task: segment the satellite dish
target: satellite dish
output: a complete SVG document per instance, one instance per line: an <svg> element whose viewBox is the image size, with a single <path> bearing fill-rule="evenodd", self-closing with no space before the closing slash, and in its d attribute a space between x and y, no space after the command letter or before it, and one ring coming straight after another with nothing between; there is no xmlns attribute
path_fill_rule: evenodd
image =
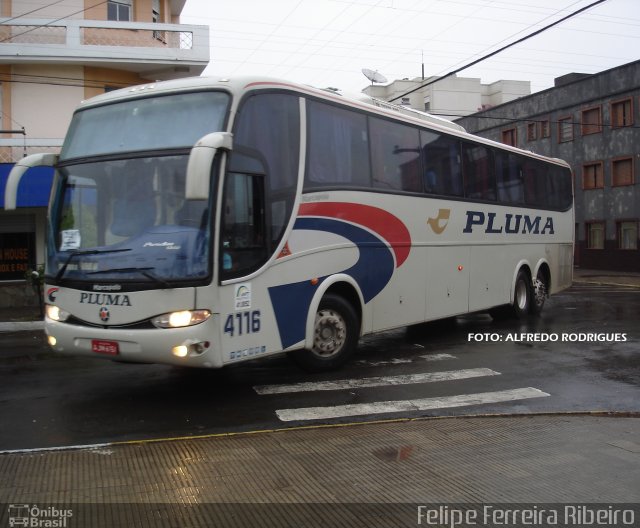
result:
<svg viewBox="0 0 640 528"><path fill-rule="evenodd" d="M372 85L375 83L387 83L387 78L382 74L377 72L370 69L365 68L361 70L364 75L371 81Z"/></svg>

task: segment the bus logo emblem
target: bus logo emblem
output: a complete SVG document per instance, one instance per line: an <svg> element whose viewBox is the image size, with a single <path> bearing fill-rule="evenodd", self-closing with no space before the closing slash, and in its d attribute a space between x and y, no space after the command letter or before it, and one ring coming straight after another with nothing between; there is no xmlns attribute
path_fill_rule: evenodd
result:
<svg viewBox="0 0 640 528"><path fill-rule="evenodd" d="M430 227L435 234L442 234L448 225L448 221L450 217L450 209L439 209L438 216L434 218L430 217L428 218L427 222ZM440 223L444 220L444 224Z"/></svg>
<svg viewBox="0 0 640 528"><path fill-rule="evenodd" d="M99 313L99 314L101 321L106 322L108 321L110 317L110 313L108 308L104 306L100 308Z"/></svg>

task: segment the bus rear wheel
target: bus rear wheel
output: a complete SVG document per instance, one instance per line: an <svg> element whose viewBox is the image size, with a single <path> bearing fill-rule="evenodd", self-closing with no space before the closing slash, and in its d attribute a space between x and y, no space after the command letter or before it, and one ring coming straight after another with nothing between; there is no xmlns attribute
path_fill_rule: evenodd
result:
<svg viewBox="0 0 640 528"><path fill-rule="evenodd" d="M520 270L518 273L515 284L514 298L511 310L514 316L519 319L526 317L530 312L532 300L532 292L531 283L528 275L524 270Z"/></svg>
<svg viewBox="0 0 640 528"><path fill-rule="evenodd" d="M537 315L541 313L548 295L549 288L547 275L541 270L537 274L536 278L533 284L531 308L531 313Z"/></svg>
<svg viewBox="0 0 640 528"><path fill-rule="evenodd" d="M334 294L327 294L321 301L315 316L313 342L312 348L291 352L291 357L298 365L308 371L317 372L332 370L344 364L354 352L357 346L359 335L358 329L359 327L358 318L351 304L342 297Z"/></svg>

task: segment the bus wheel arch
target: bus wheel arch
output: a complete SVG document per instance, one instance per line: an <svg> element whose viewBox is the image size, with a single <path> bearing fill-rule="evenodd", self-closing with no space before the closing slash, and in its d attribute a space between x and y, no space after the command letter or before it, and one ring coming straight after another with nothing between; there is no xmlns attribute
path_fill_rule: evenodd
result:
<svg viewBox="0 0 640 528"><path fill-rule="evenodd" d="M306 370L313 371L326 371L335 369L346 362L355 350L362 331L362 296L353 279L349 277L347 279L325 280L322 288L317 291L311 303L307 319L307 328L304 349L291 352L290 356L297 364Z"/></svg>

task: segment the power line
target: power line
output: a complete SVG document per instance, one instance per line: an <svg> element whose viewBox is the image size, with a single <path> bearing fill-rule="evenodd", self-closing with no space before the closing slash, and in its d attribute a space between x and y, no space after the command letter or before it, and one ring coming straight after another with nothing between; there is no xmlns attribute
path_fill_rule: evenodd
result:
<svg viewBox="0 0 640 528"><path fill-rule="evenodd" d="M417 87L389 100L389 102L393 102L419 90L456 74L500 53L505 50L525 41L585 11L599 4L603 3L608 0L598 0L536 31L498 49L452 71L435 79L422 84Z"/></svg>
<svg viewBox="0 0 640 528"><path fill-rule="evenodd" d="M13 17L2 21L3 24L5 24L12 21L26 16L36 12L47 8L65 1L66 0L58 0L54 2L45 6L40 7Z"/></svg>

